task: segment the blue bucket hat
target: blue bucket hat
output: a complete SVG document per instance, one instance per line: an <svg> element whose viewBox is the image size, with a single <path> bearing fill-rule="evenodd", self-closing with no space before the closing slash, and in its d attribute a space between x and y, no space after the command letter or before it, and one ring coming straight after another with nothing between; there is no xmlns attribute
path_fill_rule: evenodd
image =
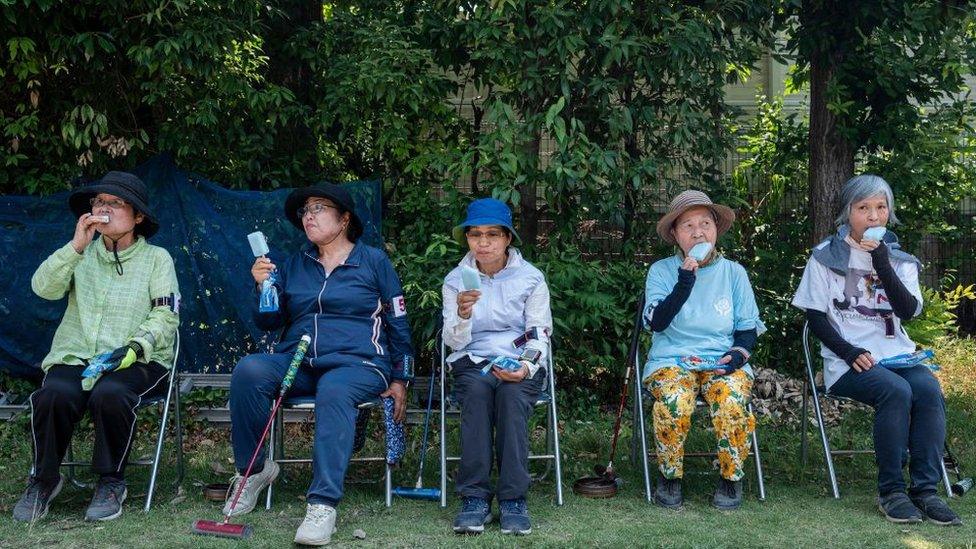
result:
<svg viewBox="0 0 976 549"><path fill-rule="evenodd" d="M513 240L517 243L521 243L518 233L514 230L512 222L512 212L506 204L494 198L483 198L472 201L467 208L466 219L453 229L453 238L461 244L466 244L465 231L467 227L484 225L503 226L513 235Z"/></svg>

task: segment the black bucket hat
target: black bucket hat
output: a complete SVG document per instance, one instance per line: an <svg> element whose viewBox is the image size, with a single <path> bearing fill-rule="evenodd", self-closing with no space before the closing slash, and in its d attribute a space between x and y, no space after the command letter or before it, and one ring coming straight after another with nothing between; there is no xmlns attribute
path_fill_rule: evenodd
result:
<svg viewBox="0 0 976 549"><path fill-rule="evenodd" d="M157 219L149 209L147 192L144 182L132 173L116 171L110 171L100 179L72 192L69 197L69 207L76 217L80 216L91 211L90 199L101 193L110 194L120 198L131 204L136 212L143 214L144 220L135 227L135 234L143 236L147 239L153 236L159 229L159 224Z"/></svg>
<svg viewBox="0 0 976 549"><path fill-rule="evenodd" d="M356 241L363 233L363 225L356 212L355 203L350 193L339 185L328 183L322 183L318 185L296 189L287 196L284 207L287 219L299 230L304 231L302 220L297 211L304 206L308 198L317 197L330 200L340 208L340 214L346 212L350 213L352 231L351 240Z"/></svg>

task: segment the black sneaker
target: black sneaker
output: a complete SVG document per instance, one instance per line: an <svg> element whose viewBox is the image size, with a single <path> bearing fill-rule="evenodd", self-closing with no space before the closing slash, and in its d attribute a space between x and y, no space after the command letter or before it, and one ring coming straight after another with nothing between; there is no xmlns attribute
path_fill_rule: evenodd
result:
<svg viewBox="0 0 976 549"><path fill-rule="evenodd" d="M509 500L502 500L499 502L500 512L500 530L502 534L527 535L532 532L531 522L528 512L525 497Z"/></svg>
<svg viewBox="0 0 976 549"><path fill-rule="evenodd" d="M126 484L124 480L105 478L101 478L97 484L93 498L86 512L85 521L108 521L119 517L122 513L122 505L127 496Z"/></svg>
<svg viewBox="0 0 976 549"><path fill-rule="evenodd" d="M678 510L682 508L683 502L681 479L668 479L659 474L653 500L656 504L669 509Z"/></svg>
<svg viewBox="0 0 976 549"><path fill-rule="evenodd" d="M739 508L742 501L742 481L731 481L720 477L720 479L713 496L713 506L721 510L731 511Z"/></svg>
<svg viewBox="0 0 976 549"><path fill-rule="evenodd" d="M940 498L934 493L931 492L923 495L915 495L911 497L911 501L924 516L928 520L936 524L944 526L958 526L962 524L960 517L953 511L949 507L944 500Z"/></svg>
<svg viewBox="0 0 976 549"><path fill-rule="evenodd" d="M906 493L898 491L878 497L879 509L888 521L895 523L919 523L923 521L923 515L913 503Z"/></svg>
<svg viewBox="0 0 976 549"><path fill-rule="evenodd" d="M13 518L18 521L31 522L43 519L48 513L50 501L58 495L63 486L64 478L59 474L57 481L47 482L32 477L25 492L15 506L13 512Z"/></svg>
<svg viewBox="0 0 976 549"><path fill-rule="evenodd" d="M459 533L480 534L484 529L484 525L490 523L492 518L490 501L484 498L472 497L464 497L462 501L462 508L455 519L453 527L454 532Z"/></svg>

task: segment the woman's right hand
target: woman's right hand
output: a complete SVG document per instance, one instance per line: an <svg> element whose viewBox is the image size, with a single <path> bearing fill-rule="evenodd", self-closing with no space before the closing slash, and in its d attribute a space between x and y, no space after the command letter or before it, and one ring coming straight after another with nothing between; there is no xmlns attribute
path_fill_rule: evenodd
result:
<svg viewBox="0 0 976 549"><path fill-rule="evenodd" d="M691 256L686 256L684 261L680 268L684 270L689 271L695 273L699 267L699 262Z"/></svg>
<svg viewBox="0 0 976 549"><path fill-rule="evenodd" d="M468 319L471 317L474 306L482 293L478 290L469 290L458 293L458 308L457 312L459 317L463 319Z"/></svg>
<svg viewBox="0 0 976 549"><path fill-rule="evenodd" d="M870 352L865 352L858 356L850 366L857 372L863 372L868 370L872 368L875 364L874 360Z"/></svg>
<svg viewBox="0 0 976 549"><path fill-rule="evenodd" d="M252 266L251 273L257 285L261 285L264 281L270 277L272 271L276 270L276 267L269 258L262 256L257 258Z"/></svg>
<svg viewBox="0 0 976 549"><path fill-rule="evenodd" d="M97 229L97 226L104 223L100 216L94 216L90 213L85 213L79 217L71 243L72 246L78 254L82 254L84 250L92 240Z"/></svg>

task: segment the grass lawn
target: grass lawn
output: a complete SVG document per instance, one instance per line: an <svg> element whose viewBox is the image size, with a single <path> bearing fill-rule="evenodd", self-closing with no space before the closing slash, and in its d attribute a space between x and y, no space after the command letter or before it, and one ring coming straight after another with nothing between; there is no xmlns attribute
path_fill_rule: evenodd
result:
<svg viewBox="0 0 976 549"><path fill-rule="evenodd" d="M731 513L716 512L709 505L716 474L706 460L689 459L685 484L686 508L679 512L663 510L644 503L639 475L626 458L617 460L626 485L615 499L589 501L570 492L572 481L604 458L612 419L605 416L590 424L567 420L563 429L566 502L562 508L553 505L554 485L548 480L534 486L528 498L534 529L532 536L515 539L500 536L496 524L480 537L456 537L449 528L458 503L451 497L448 509L440 509L436 503L396 500L392 509L384 508L380 485L347 485L347 496L340 507L338 529L332 545L361 547L526 546L619 546L907 547L976 547L976 492L951 502L964 521L963 527L947 528L926 524L901 526L885 523L876 509L874 489L875 470L871 456L837 459L843 499L830 498L819 447L814 436L810 463L804 473L798 464L799 430L760 421L759 430L766 468L768 500L757 502L753 470L746 479L746 500L742 510ZM172 467L165 467L155 509L147 517L141 510L147 475L145 468L132 468L128 476L130 496L121 519L95 526L81 520L91 492L69 485L55 501L47 519L32 526L14 522L9 515L24 486L31 455L26 417L0 427L0 547L44 546L61 547L279 547L289 545L304 514L303 492L310 476L308 467L292 466L288 483L279 483L272 511L261 508L242 518L254 528L255 536L246 543L191 535L190 524L196 518L219 519L219 505L202 500L199 484L226 480L228 474L219 472L228 464L227 431L196 428L186 445L190 468L184 481L185 497L174 497ZM976 405L971 398L950 397L950 438L968 476L976 475ZM870 413L849 418L830 432L838 445L869 445ZM700 448L708 444L710 436L699 419L690 446ZM417 463L409 462L397 474L398 483L411 484ZM151 436L142 432L134 455L148 455ZM428 462L427 485L436 486L436 458ZM297 449L308 448L303 436L292 436ZM367 532L365 541L352 538L355 528ZM149 429L151 422L141 421L141 428ZM79 440L91 433L81 430ZM630 440L626 431L623 446Z"/></svg>

